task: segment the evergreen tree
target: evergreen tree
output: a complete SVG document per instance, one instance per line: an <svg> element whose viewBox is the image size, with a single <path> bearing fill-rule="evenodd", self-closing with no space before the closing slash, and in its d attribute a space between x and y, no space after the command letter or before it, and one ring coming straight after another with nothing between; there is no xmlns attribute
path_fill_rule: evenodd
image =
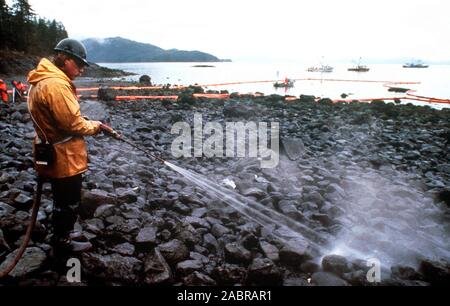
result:
<svg viewBox="0 0 450 306"><path fill-rule="evenodd" d="M9 38L11 33L10 18L11 20L10 9L4 0L0 0L0 44L5 48L10 47L10 43Z"/></svg>
<svg viewBox="0 0 450 306"><path fill-rule="evenodd" d="M27 0L16 0L12 7L13 16L12 21L13 27L14 25L13 37L12 37L16 47L19 51L25 51L32 50L31 46L33 34L33 19L35 15L32 9Z"/></svg>
<svg viewBox="0 0 450 306"><path fill-rule="evenodd" d="M6 4L6 0L0 0L0 49L8 48L37 55L45 56L51 53L55 45L62 39L67 37L67 33L63 24L55 20L49 21L43 18L38 18L27 0L15 0L11 8Z"/></svg>

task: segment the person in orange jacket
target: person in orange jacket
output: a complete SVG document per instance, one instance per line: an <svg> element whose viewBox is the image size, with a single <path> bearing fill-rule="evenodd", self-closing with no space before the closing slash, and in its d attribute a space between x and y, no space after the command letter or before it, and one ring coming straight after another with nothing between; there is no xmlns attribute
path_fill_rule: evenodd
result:
<svg viewBox="0 0 450 306"><path fill-rule="evenodd" d="M16 81L14 79L11 83L13 88L13 98L12 102L15 102L15 95L17 94L22 102L26 101L27 87L27 85L20 82L21 81Z"/></svg>
<svg viewBox="0 0 450 306"><path fill-rule="evenodd" d="M1 79L0 80L0 97L3 102L7 103L9 99L8 98L7 87L5 82Z"/></svg>
<svg viewBox="0 0 450 306"><path fill-rule="evenodd" d="M56 54L52 60L44 58L40 61L36 69L31 71L28 76L28 81L30 85L28 105L36 133L33 147L36 159L36 148L39 143L49 143L53 146L55 158L53 162L46 165L36 163L35 167L38 175L51 181L53 200L53 213L52 217L53 233L52 241L54 254L66 254L72 252L81 252L89 250L92 245L86 241L76 241L73 229L78 216L77 210L81 201L82 175L88 168L88 160L86 144L82 136L96 135L102 128L102 123L98 121L90 121L81 115L75 87L73 80L84 72L85 67L89 65L86 59L86 50L83 44L79 41L67 38L59 42L55 48Z"/></svg>

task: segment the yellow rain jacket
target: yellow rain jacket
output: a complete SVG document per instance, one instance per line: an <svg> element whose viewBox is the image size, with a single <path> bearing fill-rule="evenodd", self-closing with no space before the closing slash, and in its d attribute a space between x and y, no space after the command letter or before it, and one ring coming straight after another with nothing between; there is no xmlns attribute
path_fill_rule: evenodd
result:
<svg viewBox="0 0 450 306"><path fill-rule="evenodd" d="M86 145L83 136L92 135L96 134L100 129L100 125L95 122L84 119L80 113L80 107L76 95L76 88L72 82L65 73L48 60L44 58L40 62L35 70L31 71L28 76L28 82L33 86L29 93L29 108L35 122L33 122L36 132L35 143L41 140L45 141L45 137L53 144L56 152L56 158L54 162L51 166L42 166L36 165L36 171L41 175L51 178L63 178L73 176L85 172L87 168L88 159Z"/></svg>

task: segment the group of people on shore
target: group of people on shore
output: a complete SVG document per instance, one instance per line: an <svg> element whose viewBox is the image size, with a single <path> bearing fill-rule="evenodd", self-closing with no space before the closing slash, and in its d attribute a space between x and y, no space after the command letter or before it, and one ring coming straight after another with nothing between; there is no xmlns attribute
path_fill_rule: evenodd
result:
<svg viewBox="0 0 450 306"><path fill-rule="evenodd" d="M12 89L10 90L9 91L7 85L3 79L0 79L0 98L2 102L6 103L13 102L11 103L20 102L25 102L28 90L28 85L23 83L22 82L13 80L11 83ZM9 93L13 94L12 95L10 101Z"/></svg>

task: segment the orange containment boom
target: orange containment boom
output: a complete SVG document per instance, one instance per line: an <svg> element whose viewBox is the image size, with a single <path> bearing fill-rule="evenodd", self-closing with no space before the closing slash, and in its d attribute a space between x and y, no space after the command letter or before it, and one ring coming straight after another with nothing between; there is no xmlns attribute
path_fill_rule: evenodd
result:
<svg viewBox="0 0 450 306"><path fill-rule="evenodd" d="M396 97L376 98L352 99L344 99L332 100L336 103L357 101L362 102L370 102L374 100L394 101L397 100L412 100L430 103L439 103L450 104L450 99L443 99L413 95L414 90L407 91L405 96ZM391 88L397 85L413 85L422 84L419 82L409 82L377 80L338 79L330 78L298 78L292 80L299 81L351 82L368 83L381 83L384 87ZM108 88L115 90L144 90L181 89L190 87L188 86L181 86L175 85L170 87L164 86L113 86ZM134 95L128 96L117 96L116 100L122 101L129 100L177 100L179 96L173 95L170 96ZM233 85L246 84L269 83L279 82L281 80L260 80L256 81L243 81L222 83L206 84L201 85L195 84L192 86L205 87L209 87ZM228 94L194 94L194 96L199 98L222 99L227 99L231 96ZM87 88L78 88L77 91L82 92L91 91L95 91L99 89L99 87L91 87ZM297 99L296 97L288 96L284 99L287 101L292 101ZM96 96L91 96L81 95L84 97L96 98ZM253 96L260 96L257 94L253 94Z"/></svg>

